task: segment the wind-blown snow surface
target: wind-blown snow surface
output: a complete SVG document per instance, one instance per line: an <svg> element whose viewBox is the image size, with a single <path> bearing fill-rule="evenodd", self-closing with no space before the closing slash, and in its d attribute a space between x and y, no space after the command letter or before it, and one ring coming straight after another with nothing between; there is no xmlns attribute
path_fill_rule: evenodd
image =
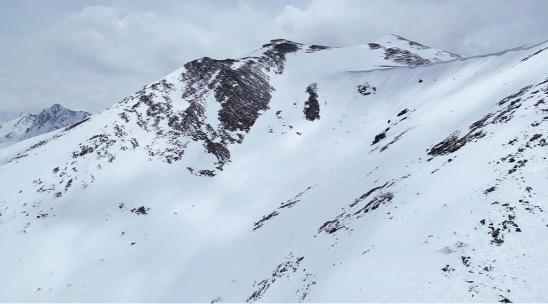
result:
<svg viewBox="0 0 548 304"><path fill-rule="evenodd" d="M4 147L19 141L43 134L71 125L84 119L90 116L90 113L82 111L75 111L65 108L59 104L54 104L54 105L43 110L38 114L23 113L16 119L9 121L0 123L0 148Z"/></svg>
<svg viewBox="0 0 548 304"><path fill-rule="evenodd" d="M546 284L548 249L546 209L547 190L548 52L548 43L486 56L464 59L429 48L418 54L413 43L394 37L400 52L380 43L346 48L327 48L276 40L240 60L198 59L84 122L0 150L0 267L0 298L5 301L376 301L548 301Z"/></svg>

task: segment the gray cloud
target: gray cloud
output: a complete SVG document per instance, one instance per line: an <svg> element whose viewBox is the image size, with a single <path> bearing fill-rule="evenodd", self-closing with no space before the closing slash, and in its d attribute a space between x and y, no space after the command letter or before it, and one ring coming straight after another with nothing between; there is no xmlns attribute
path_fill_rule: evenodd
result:
<svg viewBox="0 0 548 304"><path fill-rule="evenodd" d="M511 1L484 0L480 1L465 0L367 1L363 0L259 1L74 1L65 0L49 1L0 1L0 40L3 46L0 58L0 116L19 111L33 111L57 103L94 112L109 106L138 89L145 84L159 78L192 59L203 56L218 57L235 57L243 55L271 39L281 37L302 42L341 46L369 42L387 33L395 33L422 43L464 55L472 55L497 51L527 43L548 39L548 1L537 0Z"/></svg>

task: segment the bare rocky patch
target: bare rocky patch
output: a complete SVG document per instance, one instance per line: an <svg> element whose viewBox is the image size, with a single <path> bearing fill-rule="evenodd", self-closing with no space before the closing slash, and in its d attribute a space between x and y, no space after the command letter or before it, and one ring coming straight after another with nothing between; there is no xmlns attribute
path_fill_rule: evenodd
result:
<svg viewBox="0 0 548 304"><path fill-rule="evenodd" d="M266 278L254 284L255 289L250 296L245 301L249 303L259 301L276 281L282 278L287 278L298 270L300 265L304 258L305 257L296 257L292 254L290 254L285 261L276 266L270 275Z"/></svg>
<svg viewBox="0 0 548 304"><path fill-rule="evenodd" d="M268 214L263 216L260 220L256 221L253 226L253 231L255 231L263 227L263 226L266 222L279 215L282 210L291 208L301 201L303 195L313 187L311 185L304 190L299 193L292 198L288 200L281 203L279 207Z"/></svg>
<svg viewBox="0 0 548 304"><path fill-rule="evenodd" d="M377 90L376 87L373 86L366 82L357 86L358 93L363 96L367 96L369 95L376 94Z"/></svg>
<svg viewBox="0 0 548 304"><path fill-rule="evenodd" d="M311 83L306 89L306 91L309 95L308 99L305 103L303 112L304 112L306 120L313 121L320 118L320 107L318 99L318 88L316 83Z"/></svg>
<svg viewBox="0 0 548 304"><path fill-rule="evenodd" d="M381 206L390 203L394 197L394 193L385 190L393 186L395 182L388 182L383 185L375 187L369 190L352 201L348 206L350 208L343 208L343 212L336 216L335 218L324 223L318 228L318 233L333 234L341 230L348 230L350 226L350 221L358 219L371 211L375 210ZM381 192L369 199L368 199L372 194L377 192ZM384 189L385 191L379 191Z"/></svg>

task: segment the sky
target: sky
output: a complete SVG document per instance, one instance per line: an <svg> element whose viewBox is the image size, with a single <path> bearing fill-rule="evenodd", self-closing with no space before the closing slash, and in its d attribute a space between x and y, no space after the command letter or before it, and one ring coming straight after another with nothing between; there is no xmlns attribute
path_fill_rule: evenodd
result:
<svg viewBox="0 0 548 304"><path fill-rule="evenodd" d="M122 0L102 1L80 0L0 0L0 120L11 118L22 112L36 112L57 102L73 109L97 112L119 101L147 84L160 78L191 60L206 56L217 58L230 58L242 56L274 38L284 38L304 43L343 46L370 42L390 33L396 34L418 42L465 56L484 54L548 39L548 1L540 0L381 0L254 0L217 0L213 1L167 0Z"/></svg>

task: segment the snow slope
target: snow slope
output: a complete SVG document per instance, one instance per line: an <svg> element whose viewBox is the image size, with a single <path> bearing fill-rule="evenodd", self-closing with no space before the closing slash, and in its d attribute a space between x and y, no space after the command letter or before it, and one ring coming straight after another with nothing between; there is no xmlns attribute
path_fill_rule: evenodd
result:
<svg viewBox="0 0 548 304"><path fill-rule="evenodd" d="M371 44L341 48L307 45L275 39L244 58L219 60L201 57L89 119L57 131L26 140L0 150L0 214L0 299L6 301L182 301L190 302L355 301L480 301L548 301L546 282L548 250L546 207L548 168L546 160L548 107L548 60L547 43L466 59L392 36Z"/></svg>
<svg viewBox="0 0 548 304"><path fill-rule="evenodd" d="M0 148L28 138L50 132L70 125L80 121L90 116L90 113L82 111L75 111L64 108L62 105L56 104L48 108L43 110L38 114L23 113L16 119L2 123L0 123Z"/></svg>

